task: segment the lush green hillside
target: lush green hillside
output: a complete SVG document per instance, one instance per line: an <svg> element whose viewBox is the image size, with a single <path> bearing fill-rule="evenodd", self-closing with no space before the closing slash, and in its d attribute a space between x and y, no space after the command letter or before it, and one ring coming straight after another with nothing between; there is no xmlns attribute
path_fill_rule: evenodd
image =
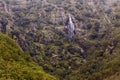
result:
<svg viewBox="0 0 120 80"><path fill-rule="evenodd" d="M0 34L0 80L57 80L56 78L44 72L41 67L40 67L31 61L30 57L27 53L23 53L23 52L16 43L7 36L2 34Z"/></svg>

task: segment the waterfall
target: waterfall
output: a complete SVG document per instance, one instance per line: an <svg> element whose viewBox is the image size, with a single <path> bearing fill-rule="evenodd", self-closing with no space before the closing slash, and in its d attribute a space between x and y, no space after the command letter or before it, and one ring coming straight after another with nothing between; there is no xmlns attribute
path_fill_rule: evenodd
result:
<svg viewBox="0 0 120 80"><path fill-rule="evenodd" d="M70 15L69 16L69 24L72 31L76 30L75 29L75 26Z"/></svg>
<svg viewBox="0 0 120 80"><path fill-rule="evenodd" d="M68 21L66 26L68 35L70 35L70 37L73 37L75 34L75 26L72 20L72 18L70 14L68 20Z"/></svg>

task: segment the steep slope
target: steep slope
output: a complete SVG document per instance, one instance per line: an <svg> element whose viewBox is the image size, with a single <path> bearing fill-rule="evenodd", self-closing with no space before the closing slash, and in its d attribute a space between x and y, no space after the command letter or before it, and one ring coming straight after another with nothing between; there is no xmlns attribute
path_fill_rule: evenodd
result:
<svg viewBox="0 0 120 80"><path fill-rule="evenodd" d="M23 53L23 52L17 44L7 36L0 33L0 80L24 80L22 79L29 80L57 80L56 78L44 72L41 67L40 67L34 63L32 61L30 58L30 57L27 53Z"/></svg>

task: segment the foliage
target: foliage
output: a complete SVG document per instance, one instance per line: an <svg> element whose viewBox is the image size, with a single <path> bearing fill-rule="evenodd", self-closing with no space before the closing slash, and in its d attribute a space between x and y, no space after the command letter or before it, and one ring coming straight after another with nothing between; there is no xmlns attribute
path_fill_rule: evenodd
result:
<svg viewBox="0 0 120 80"><path fill-rule="evenodd" d="M21 2L26 1L27 5L25 4L15 2L14 6L13 4L14 1L15 0L10 0L7 2L9 7L11 7L13 15L12 20L10 15L1 10L0 15L0 31L7 34L13 38L20 46L23 50L28 52L27 54L23 52L17 48L12 46L8 46L4 40L0 41L5 44L1 44L0 48L2 48L0 53L5 53L0 55L2 56L1 61L7 61L8 65L15 65L13 67L14 68L17 69L16 73L20 72L19 75L11 71L10 75L14 74L21 77L29 80L30 78L37 79L39 74L38 70L42 70L36 65L39 68L35 68L30 65L32 61L36 62L40 66L42 66L45 71L58 77L62 80L103 80L105 79L110 80L119 79L120 71L120 65L119 61L120 51L119 49L120 45L120 13L119 2L112 4L109 10L107 4L102 0L97 0L94 5L88 1L96 1L94 0L21 0ZM74 37L70 38L65 32L66 22L68 18L68 14L70 14L76 26L76 33ZM12 68L11 66L7 66L7 68L2 70L7 70L7 76L9 77L8 71L9 73ZM30 53L32 59L28 55ZM19 54L13 54L17 52ZM28 65L32 67L28 67ZM10 40L6 41L9 42ZM3 76L5 75L0 75ZM14 77L16 76L11 76Z"/></svg>
<svg viewBox="0 0 120 80"><path fill-rule="evenodd" d="M44 72L41 67L36 64L32 61L30 55L29 57L28 53L24 53L16 43L7 36L2 34L0 34L0 80L56 80L58 79Z"/></svg>

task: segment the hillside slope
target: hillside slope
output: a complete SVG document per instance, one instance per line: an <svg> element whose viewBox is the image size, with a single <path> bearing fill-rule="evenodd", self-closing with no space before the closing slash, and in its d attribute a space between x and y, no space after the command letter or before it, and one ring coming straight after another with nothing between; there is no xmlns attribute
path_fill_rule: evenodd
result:
<svg viewBox="0 0 120 80"><path fill-rule="evenodd" d="M30 53L31 56L33 61L35 62L40 66L42 66L45 71L49 73L57 76L62 80L92 80L117 79L119 78L120 68L119 58L120 54L120 49L119 51L120 45L120 0L4 0L0 0L0 32L1 32L8 35L13 39L16 41L23 51ZM72 29L68 28L70 23L74 26L72 32L74 35L71 36L69 33ZM26 52L22 55L25 56Z"/></svg>
<svg viewBox="0 0 120 80"><path fill-rule="evenodd" d="M58 79L44 72L41 67L40 67L34 63L32 61L30 58L30 56L26 53L27 54L23 53L23 52L16 43L7 36L0 33L0 80L56 80Z"/></svg>

